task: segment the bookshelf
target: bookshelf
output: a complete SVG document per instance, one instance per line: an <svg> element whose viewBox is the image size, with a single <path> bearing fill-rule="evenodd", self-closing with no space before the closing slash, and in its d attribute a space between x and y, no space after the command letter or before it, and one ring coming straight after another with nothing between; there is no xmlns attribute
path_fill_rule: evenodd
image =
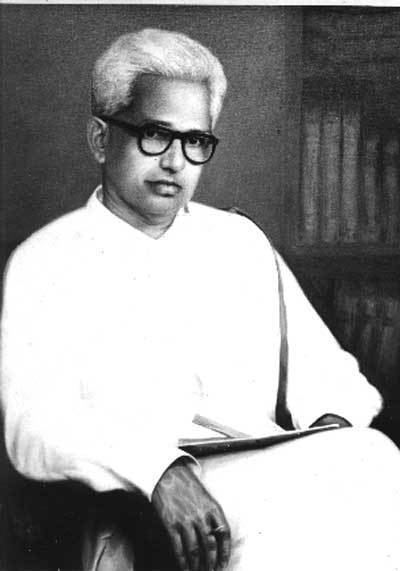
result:
<svg viewBox="0 0 400 571"><path fill-rule="evenodd" d="M311 271L314 275L323 276L332 279L339 277L344 278L359 275L365 277L378 275L386 279L400 279L400 261L398 251L390 251L384 248L380 251L376 249L368 251L365 249L359 250L356 248L343 248L344 252L337 252L336 247L326 248L317 248L294 248L289 251L288 255L293 266L298 267L300 272L300 266L307 272Z"/></svg>
<svg viewBox="0 0 400 571"><path fill-rule="evenodd" d="M299 124L300 137L298 186L289 189L285 207L286 212L284 254L306 292L343 347L358 357L362 371L382 392L386 402L383 418L396 424L396 438L400 441L400 118L400 8L313 8L303 10L303 65L301 105Z"/></svg>
<svg viewBox="0 0 400 571"><path fill-rule="evenodd" d="M399 190L400 170L400 127L397 117L389 119L377 113L376 108L371 108L361 86L348 87L348 78L336 85L328 80L317 77L315 86L309 77L303 84L301 122L300 182L295 202L295 223L291 226L290 245L296 249L318 248L330 252L334 246L344 252L348 250L364 253L395 253L400 247L400 222L399 218L400 198Z"/></svg>

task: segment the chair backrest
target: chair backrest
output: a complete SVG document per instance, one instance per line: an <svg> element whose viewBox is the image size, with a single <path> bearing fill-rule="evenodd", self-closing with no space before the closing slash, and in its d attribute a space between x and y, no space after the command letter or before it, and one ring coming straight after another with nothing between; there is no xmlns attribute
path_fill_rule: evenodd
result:
<svg viewBox="0 0 400 571"><path fill-rule="evenodd" d="M279 261L276 251L271 243L270 243L274 256L278 279L279 307L280 333L280 353L279 380L277 397L275 409L275 420L281 427L287 430L292 430L294 427L291 415L287 405L288 364L289 354L289 349L287 333L287 314L284 296L284 290ZM225 210L244 216L252 222L265 234L263 230L247 213L236 207L231 207ZM269 242L269 238L265 236Z"/></svg>

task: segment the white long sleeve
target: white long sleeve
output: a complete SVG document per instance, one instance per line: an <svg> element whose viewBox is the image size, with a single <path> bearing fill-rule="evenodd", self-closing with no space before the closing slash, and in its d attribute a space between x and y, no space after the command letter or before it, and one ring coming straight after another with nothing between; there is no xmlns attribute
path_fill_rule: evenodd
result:
<svg viewBox="0 0 400 571"><path fill-rule="evenodd" d="M139 488L149 496L165 469L183 453L177 447L178 439L190 435L192 417L198 413L253 435L265 432L274 416L279 372L279 305L276 269L272 249L263 234L245 218L192 203L189 214L181 213L161 240L152 240L113 215L93 195L87 206L45 227L15 251L6 271L1 332L1 397L8 453L15 467L27 477L45 481L68 479L81 481L98 491ZM382 403L376 390L360 375L354 358L343 352L304 296L290 271L281 261L289 330L289 377L288 402L296 426L305 427L325 413L337 413L355 424L368 424Z"/></svg>
<svg viewBox="0 0 400 571"><path fill-rule="evenodd" d="M54 296L60 292L59 284L48 282L57 275L38 266L34 255L30 261L24 250L13 257L6 273L1 338L1 383L7 447L11 459L17 470L29 478L50 481L69 479L81 481L98 491L139 488L149 496L165 469L176 459L185 454L176 447L179 426L167 406L166 398L174 398L171 387L167 394L154 394L135 399L137 391L123 387L117 377L123 364L101 359L106 347L92 344L86 335L85 325L79 322L80 312L73 302L70 307L58 307L69 299L60 295L59 302ZM85 375L93 376L92 359L99 362L93 373L101 373L101 367L108 367L98 379L100 392L94 399L91 393L92 387ZM131 368L135 375L139 375L143 367L130 355ZM190 422L191 410L183 407L180 422ZM174 364L174 369L179 376L178 367ZM145 398L150 401L144 406ZM129 364L126 358L123 365ZM66 318L69 311L71 319Z"/></svg>
<svg viewBox="0 0 400 571"><path fill-rule="evenodd" d="M288 406L291 411L295 426L300 427L308 426L324 414L333 413L347 419L355 426L367 426L380 411L382 404L382 400L377 390L365 380L359 370L358 363L354 357L341 349L338 343L303 293L297 281L281 258L280 261L288 320L289 366L288 375Z"/></svg>
<svg viewBox="0 0 400 571"><path fill-rule="evenodd" d="M287 404L296 428L306 428L323 415L330 413L344 417L355 426L368 426L381 409L382 401L380 394L365 378L360 372L356 359L346 351L342 350L334 337L310 303L283 259L278 254L278 260L281 274L287 318L289 354L288 359L288 379ZM252 275L253 302L248 304L248 310L258 314L266 303L262 296L272 297L271 282L275 290L274 305L278 306L275 264L268 241L259 229L247 220L243 220L247 227L247 233L251 240L247 242L245 247L251 252L253 271L246 264L242 269ZM268 360L268 343L271 339L270 330L273 326L271 319L265 331L257 331L258 338L264 341L264 355ZM271 308L269 308L266 320L271 316ZM264 376L268 379L268 368Z"/></svg>

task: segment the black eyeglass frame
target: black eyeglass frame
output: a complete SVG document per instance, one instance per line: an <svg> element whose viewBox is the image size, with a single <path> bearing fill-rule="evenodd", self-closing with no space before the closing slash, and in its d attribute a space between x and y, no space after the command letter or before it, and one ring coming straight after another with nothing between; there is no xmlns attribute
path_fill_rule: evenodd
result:
<svg viewBox="0 0 400 571"><path fill-rule="evenodd" d="M97 117L103 121L113 124L126 130L131 135L137 137L140 151L147 156L159 156L165 153L170 147L175 139L179 139L181 142L181 146L184 157L190 163L196 165L201 165L210 161L215 152L219 139L213 134L195 130L184 132L173 130L153 122L149 122L139 126L134 125L124 120L109 116L98 115ZM144 131L151 126L154 127L169 134L171 137L170 141L162 151L158 152L149 152L143 149L142 143L144 136ZM210 155L206 160L202 161L194 160L187 155L185 148L185 141L192 136L197 136L207 138L211 144L211 150Z"/></svg>

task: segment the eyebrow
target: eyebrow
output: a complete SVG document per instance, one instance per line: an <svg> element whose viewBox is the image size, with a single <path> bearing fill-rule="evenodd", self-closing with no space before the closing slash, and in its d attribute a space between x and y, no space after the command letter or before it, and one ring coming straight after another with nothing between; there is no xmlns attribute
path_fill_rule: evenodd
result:
<svg viewBox="0 0 400 571"><path fill-rule="evenodd" d="M172 129L172 125L170 122L156 119L151 118L147 118L141 122L141 125L152 124L158 125L161 126Z"/></svg>
<svg viewBox="0 0 400 571"><path fill-rule="evenodd" d="M157 119L147 118L137 125L141 127L145 125L149 125L149 124L167 128L172 131L176 131L182 133L189 133L187 134L194 133L212 135L212 131L209 129L204 130L199 128L195 128L184 130L175 129L170 122Z"/></svg>

